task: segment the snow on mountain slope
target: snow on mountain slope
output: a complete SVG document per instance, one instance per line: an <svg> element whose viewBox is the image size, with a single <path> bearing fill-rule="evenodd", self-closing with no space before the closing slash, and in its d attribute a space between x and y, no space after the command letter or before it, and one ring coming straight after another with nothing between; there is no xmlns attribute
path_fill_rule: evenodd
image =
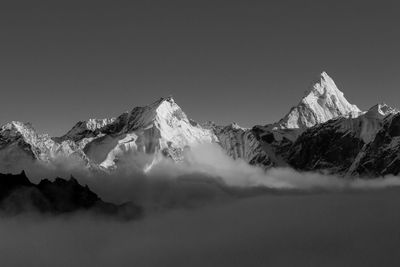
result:
<svg viewBox="0 0 400 267"><path fill-rule="evenodd" d="M343 93L338 89L333 81L326 72L322 72L318 81L308 90L303 98L297 106L292 108L288 114L283 118L279 122L262 126L256 126L251 129L252 135L257 141L257 149L252 153L258 153L261 149L268 159L266 166L288 166L287 159L289 155L289 149L301 134L307 129L317 125L339 117L347 118L357 117L362 113L357 106L350 104L344 97Z"/></svg>
<svg viewBox="0 0 400 267"><path fill-rule="evenodd" d="M400 112L399 110L390 106L385 103L379 103L381 104L377 104L369 109L367 113L368 117L374 117L382 119L385 117L386 117L391 114L395 114Z"/></svg>
<svg viewBox="0 0 400 267"><path fill-rule="evenodd" d="M74 125L74 127L63 136L57 139L62 140L72 140L76 142L88 137L88 135L92 135L94 136L96 135L96 131L115 121L115 118L107 119L90 119L86 121L81 121Z"/></svg>
<svg viewBox="0 0 400 267"><path fill-rule="evenodd" d="M135 164L145 158L145 164L138 165L148 165L161 154L174 160L180 160L182 153L185 148L206 142L216 142L216 138L212 130L203 128L195 122L188 119L186 115L176 103L172 97L158 99L159 100L147 106L134 108L131 112L127 112L107 123L103 126L91 131L79 131L79 142L85 141L83 148L87 156L105 169L113 169L123 162L126 164L130 163ZM75 135L65 137L73 139Z"/></svg>
<svg viewBox="0 0 400 267"><path fill-rule="evenodd" d="M305 130L319 124L339 117L348 118L358 117L362 113L356 106L351 104L345 99L343 94L336 86L333 80L329 77L327 73L322 72L319 79L306 94L299 104L295 107L282 119L277 123L270 124L263 126L255 126L251 129L241 129L237 125L233 125L224 127L214 127L214 131L218 138L221 145L232 158L242 158L251 164L262 165L266 168L273 166L288 166L287 160L290 147ZM366 122L364 131L364 135L371 133ZM346 125L344 128L352 126Z"/></svg>
<svg viewBox="0 0 400 267"><path fill-rule="evenodd" d="M5 142L2 142L2 146L7 146L15 142L22 147L23 146L27 152L27 153L31 153L32 157L41 160L48 161L48 151L50 151L54 143L48 135L41 135L37 134L35 130L30 123L24 123L16 121L2 125L0 132L1 138Z"/></svg>
<svg viewBox="0 0 400 267"><path fill-rule="evenodd" d="M233 123L227 126L218 126L213 123L210 123L206 126L212 128L218 140L218 142L228 155L234 159L242 159L249 163L253 165L257 165L265 167L271 167L273 163L270 157L263 148L256 136L251 129L247 129L241 127L235 123Z"/></svg>
<svg viewBox="0 0 400 267"><path fill-rule="evenodd" d="M64 135L60 137L53 138L56 142L60 143L66 140L72 141L76 143L80 149L84 149L86 145L95 139L103 136L100 130L106 126L114 122L116 118L106 119L90 119L86 121L80 121L74 125L75 126Z"/></svg>
<svg viewBox="0 0 400 267"><path fill-rule="evenodd" d="M363 143L369 143L373 141L378 131L381 130L385 118L391 114L395 114L399 112L398 110L389 106L384 103L378 104L369 109L369 110L358 118L352 121L358 122L359 126L359 134L360 138L365 142ZM346 120L349 121L351 120Z"/></svg>
<svg viewBox="0 0 400 267"><path fill-rule="evenodd" d="M31 145L24 139L30 140L34 139L33 134L31 131L31 127L27 124L26 131L20 122L12 122L6 124L1 127L0 132L0 169L4 172L10 172L21 171L16 166L21 166L27 164L31 164L36 158L35 151L31 149Z"/></svg>
<svg viewBox="0 0 400 267"><path fill-rule="evenodd" d="M380 160L370 153L381 154L378 150L380 137L385 136L385 146L389 156L382 155L392 161L396 153L398 136L387 137L389 118L395 118L400 112L384 104L377 105L365 112L361 112L358 107L349 103L330 77L324 71L318 80L307 92L303 99L279 122L262 126L258 125L248 129L234 123L227 126L218 126L213 123L201 125L189 119L172 97L162 98L147 106L134 108L130 111L122 114L116 118L106 119L93 119L78 122L71 130L61 137L51 138L47 135L38 135L30 124L14 122L2 126L0 130L0 160L2 165L10 166L19 160L24 161L39 161L54 165L64 159L75 158L90 169L112 170L122 167L137 169L146 171L163 158L169 158L175 161L182 161L185 150L204 143L215 143L220 145L231 158L243 160L251 164L269 168L275 166L290 166L303 170L328 170L335 173L363 173L361 166L373 166L379 169L375 164ZM368 163L367 158L375 163Z"/></svg>
<svg viewBox="0 0 400 267"><path fill-rule="evenodd" d="M365 145L348 172L349 175L355 175L371 177L381 176L390 174L397 175L400 173L400 114L396 109L384 117L382 127L376 134L375 138L369 143Z"/></svg>
<svg viewBox="0 0 400 267"><path fill-rule="evenodd" d="M288 160L291 165L299 169L306 170L324 170L333 173L351 173L358 165L365 152L366 147L375 140L377 134L382 128L387 117L397 113L396 109L390 107L385 104L380 104L373 107L363 114L356 118L339 117L308 129L299 137L290 149Z"/></svg>
<svg viewBox="0 0 400 267"><path fill-rule="evenodd" d="M53 140L46 134L39 135L32 126L31 124L14 121L2 126L0 130L0 154L1 162L4 163L2 167L6 169L13 169L18 162L22 161L26 163L35 161L36 160L48 164L57 163L62 158L74 159L82 162L85 166L90 167L90 163L83 151L79 149L73 141L65 141L58 143Z"/></svg>
<svg viewBox="0 0 400 267"><path fill-rule="evenodd" d="M279 122L262 126L254 126L246 136L252 136L255 141L249 146L243 142L237 147L247 147L247 150L252 150L254 151L246 153L250 155L258 154L262 151L263 158L269 158L262 161L265 167L276 166L287 166L287 160L290 147L305 130L321 123L340 117L358 117L362 112L356 106L349 103L344 97L343 93L338 89L333 81L326 72L322 72L318 81L307 91L305 96L296 107L292 108L288 114L283 118ZM229 138L225 138L224 144L229 143ZM225 145L226 150L231 148L227 145ZM249 156L243 155L244 159ZM217 134L220 139L221 137Z"/></svg>
<svg viewBox="0 0 400 267"><path fill-rule="evenodd" d="M319 80L311 88L297 106L292 108L288 114L275 125L276 128L303 129L311 127L317 124L322 123L334 118L341 116L357 117L361 112L359 108L355 105L350 104L346 99L341 91L337 87L332 79L326 72L322 72Z"/></svg>

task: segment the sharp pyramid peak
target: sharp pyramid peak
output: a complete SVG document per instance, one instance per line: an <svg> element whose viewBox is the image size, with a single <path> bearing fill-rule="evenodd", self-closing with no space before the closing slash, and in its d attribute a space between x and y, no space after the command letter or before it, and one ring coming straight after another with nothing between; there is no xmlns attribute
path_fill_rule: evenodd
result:
<svg viewBox="0 0 400 267"><path fill-rule="evenodd" d="M320 106L324 106L328 107L341 109L344 113L353 112L362 112L357 106L350 104L344 96L343 92L339 90L334 81L327 73L328 72L323 71L320 75L319 81L314 82L306 95L301 102L307 104L311 104L311 102L316 102Z"/></svg>
<svg viewBox="0 0 400 267"><path fill-rule="evenodd" d="M152 102L149 104L140 106L136 106L129 112L126 113L134 113L138 111L136 110L155 110L160 106L164 104L172 105L176 105L176 103L172 96L167 96L169 97L161 97L156 100L156 101Z"/></svg>
<svg viewBox="0 0 400 267"><path fill-rule="evenodd" d="M299 104L291 109L289 113L279 122L280 127L284 128L303 129L311 127L317 124L322 123L339 116L349 116L356 117L360 115L361 111L357 106L348 102L343 93L339 90L331 77L324 71L319 76L318 80L314 82L311 86L305 93Z"/></svg>
<svg viewBox="0 0 400 267"><path fill-rule="evenodd" d="M172 96L167 97L162 97L157 100L149 105L145 106L141 106L133 108L129 114L124 114L120 116L122 120L126 121L125 123L130 124L126 127L129 129L136 129L142 127L146 127L152 124L156 121L170 121L174 118L189 120L182 110L175 102ZM121 119L117 119L117 121Z"/></svg>
<svg viewBox="0 0 400 267"><path fill-rule="evenodd" d="M177 104L176 103L173 97L172 96L168 96L166 97L162 97L157 100L148 106L153 107L157 107L165 103L173 104Z"/></svg>
<svg viewBox="0 0 400 267"><path fill-rule="evenodd" d="M175 101L172 96L167 96L169 97L163 97L151 105L157 104L155 106L155 112L158 116L166 118L170 118L168 117L173 116L180 118L178 119L188 119L186 115L180 107Z"/></svg>
<svg viewBox="0 0 400 267"><path fill-rule="evenodd" d="M326 71L322 71L320 74L321 79L328 80L326 81L333 80L328 74Z"/></svg>
<svg viewBox="0 0 400 267"><path fill-rule="evenodd" d="M140 106L133 108L133 110L129 113L133 114L142 113L152 113L156 115L161 112L166 112L166 110L179 110L181 109L176 103L172 96L167 96L169 97L162 97L158 99L150 104L145 106Z"/></svg>
<svg viewBox="0 0 400 267"><path fill-rule="evenodd" d="M143 109L151 111L154 111L155 113L164 112L168 110L179 110L181 109L177 104L171 95L167 97L162 97L157 100L149 105L142 107L137 107L133 109Z"/></svg>
<svg viewBox="0 0 400 267"><path fill-rule="evenodd" d="M310 86L305 92L304 97L305 99L307 96L311 96L313 95L322 97L325 95L330 95L334 94L338 95L343 96L343 92L339 90L334 81L327 73L328 72L322 71L319 76Z"/></svg>

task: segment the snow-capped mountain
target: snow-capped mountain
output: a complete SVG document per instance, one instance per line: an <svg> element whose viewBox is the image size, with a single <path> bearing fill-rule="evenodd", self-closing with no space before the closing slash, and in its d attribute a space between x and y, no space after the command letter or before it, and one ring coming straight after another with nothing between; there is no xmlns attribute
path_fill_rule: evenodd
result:
<svg viewBox="0 0 400 267"><path fill-rule="evenodd" d="M253 153L260 154L258 151L263 151L261 161L255 161L256 157L253 157L253 161L249 160L247 155L241 155L250 162L263 165L267 167L274 166L288 166L287 160L289 149L301 134L307 129L330 120L341 117L345 118L347 117L354 118L362 114L361 110L355 105L351 104L345 99L344 95L337 87L332 79L326 72L322 72L318 81L314 83L301 100L298 105L294 107L278 122L262 126L256 126L251 129L247 130L246 136L253 136L255 140L252 144ZM247 145L242 142L238 147L243 147ZM227 150L228 146L222 146Z"/></svg>
<svg viewBox="0 0 400 267"><path fill-rule="evenodd" d="M292 108L287 115L277 123L240 130L228 126L216 133L223 147L234 158L244 158L250 163L267 167L276 166L291 166L299 170L320 171L344 175L372 176L390 174L398 174L400 170L400 142L393 130L388 133L397 123L396 119L400 114L398 110L383 103L375 105L365 112L361 111L357 106L349 103L326 72L322 72L319 80L311 88L297 106Z"/></svg>
<svg viewBox="0 0 400 267"><path fill-rule="evenodd" d="M14 121L3 125L0 129L0 156L1 168L4 170L15 170L15 166L25 164L36 160L46 164L57 163L64 158L73 158L89 168L90 166L90 162L83 151L79 149L75 142L67 140L60 142L55 142L51 137L46 134L38 134L32 126L31 124Z"/></svg>
<svg viewBox="0 0 400 267"><path fill-rule="evenodd" d="M124 113L116 118L108 120L102 120L101 123L94 123L95 127L89 128L87 122L78 123L75 127L60 139L63 140L71 140L76 142L85 152L89 159L104 168L108 169L112 169L116 168L118 164L128 164L125 160L128 158L138 164L140 168L149 168L159 156L170 157L174 160L179 160L182 156L185 147L191 146L205 142L216 142L216 137L210 129L205 129L195 122L188 119L186 115L176 103L172 97L162 98L148 106L142 107L136 107L132 111Z"/></svg>
<svg viewBox="0 0 400 267"><path fill-rule="evenodd" d="M331 173L352 174L368 174L360 170L362 164L362 159L365 158L366 151L376 139L377 134L384 129L387 119L398 113L396 109L392 108L385 104L379 104L374 106L366 112L356 118L340 117L315 126L309 129L302 134L291 147L288 160L291 166L303 170L324 170Z"/></svg>
<svg viewBox="0 0 400 267"><path fill-rule="evenodd" d="M346 116L357 117L362 111L355 105L349 103L344 96L344 95L337 87L333 80L326 72L322 72L318 81L313 84L302 99L297 106L293 107L287 115L279 121L275 127L286 129L307 129L317 124L322 123L340 116Z"/></svg>
<svg viewBox="0 0 400 267"><path fill-rule="evenodd" d="M2 126L0 134L0 151L3 156L3 162L11 164L21 160L37 161L50 164L63 157L75 157L91 167L109 170L115 169L118 165L129 164L139 169L147 169L162 157L167 157L177 161L181 159L185 148L206 142L217 142L217 138L211 129L204 128L188 118L172 97L162 98L148 106L136 107L131 111L122 114L116 118L106 119L91 119L79 122L63 136L51 139L48 135L38 135L31 125L18 122L13 122Z"/></svg>
<svg viewBox="0 0 400 267"><path fill-rule="evenodd" d="M243 128L234 123L226 126L219 126L212 123L199 124L188 118L172 97L162 98L147 106L137 107L115 118L105 119L91 119L79 122L63 136L54 138L38 134L29 123L13 122L3 125L0 130L0 157L2 170L24 165L28 162L39 162L47 164L63 164L63 159L73 158L89 169L112 171L121 167L133 168L145 171L151 169L161 158L168 158L174 161L181 161L187 149L203 143L215 143L221 146L231 158L244 160L250 164L268 168L276 166L290 166L300 170L315 171L324 171L346 175L373 175L396 174L400 172L400 136L400 111L385 104L375 105L364 113L356 106L349 103L326 72L323 72L301 100L298 105L294 107L278 122L262 126L258 125L251 128Z"/></svg>

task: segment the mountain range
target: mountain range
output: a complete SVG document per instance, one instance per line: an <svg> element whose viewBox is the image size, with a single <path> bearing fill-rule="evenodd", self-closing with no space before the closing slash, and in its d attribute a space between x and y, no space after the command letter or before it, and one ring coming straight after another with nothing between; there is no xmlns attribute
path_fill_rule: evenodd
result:
<svg viewBox="0 0 400 267"><path fill-rule="evenodd" d="M303 98L278 122L265 125L257 125L251 128L243 128L234 123L226 126L217 125L212 122L198 123L188 118L172 97L162 98L147 106L134 108L115 118L101 119L92 119L78 122L64 136L56 137L37 133L31 124L14 121L3 125L0 129L0 170L5 171L23 169L25 164L36 162L53 166L62 166L66 159L73 159L89 170L111 172L123 166L127 166L147 172L163 158L169 158L174 161L181 161L187 149L205 143L214 143L219 145L229 156L266 169L273 167L292 167L301 171L316 171L348 177L359 177L370 178L400 173L400 111L383 103L376 105L365 111L348 102L333 80L325 71L320 76L305 93Z"/></svg>

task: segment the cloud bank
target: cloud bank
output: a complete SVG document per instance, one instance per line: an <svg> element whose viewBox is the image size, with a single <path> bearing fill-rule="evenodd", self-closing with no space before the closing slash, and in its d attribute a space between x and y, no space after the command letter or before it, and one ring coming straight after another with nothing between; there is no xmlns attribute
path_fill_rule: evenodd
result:
<svg viewBox="0 0 400 267"><path fill-rule="evenodd" d="M118 161L118 169L109 173L99 172L90 173L81 163L71 158L60 159L51 165L40 165L36 164L24 165L29 177L36 182L43 178L52 178L59 176L68 178L72 174L82 183L86 184L103 199L115 203L120 203L131 201L151 209L156 209L200 206L209 202L220 202L245 196L253 196L261 193L276 192L311 192L376 189L400 185L400 178L393 176L368 180L364 179L346 178L318 173L306 172L299 172L290 168L273 168L266 171L260 167L252 166L240 159L231 159L217 144L204 144L185 150L182 162L177 163L164 157L155 158L148 155L137 153L127 154Z"/></svg>
<svg viewBox="0 0 400 267"><path fill-rule="evenodd" d="M142 220L122 221L80 213L65 216L51 217L34 214L25 214L10 218L0 217L0 251L3 266L47 266L51 265L64 266L188 266L295 266L330 266L339 266L345 263L355 266L378 265L395 266L400 260L393 248L399 247L399 240L394 234L400 222L398 214L400 199L399 189L388 187L400 186L399 177L388 177L371 180L347 179L315 173L298 172L289 168L274 168L267 171L230 158L216 145L203 145L186 151L183 161L177 164L165 158L154 159L141 155L132 155L122 162L118 170L111 173L89 173L78 163L70 159L62 159L63 164L48 166L33 164L28 167L27 174L37 180L43 178L68 177L71 173L106 201L117 203L132 201L146 208L146 215ZM132 166L131 161L141 157L143 165L153 165L146 173ZM322 190L329 194L313 194ZM356 195L353 190L361 191Z"/></svg>

